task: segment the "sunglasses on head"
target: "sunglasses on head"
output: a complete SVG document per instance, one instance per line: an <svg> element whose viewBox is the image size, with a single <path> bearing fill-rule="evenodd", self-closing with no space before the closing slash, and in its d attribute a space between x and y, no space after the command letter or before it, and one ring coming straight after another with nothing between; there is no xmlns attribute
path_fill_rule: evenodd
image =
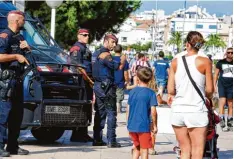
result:
<svg viewBox="0 0 234 159"><path fill-rule="evenodd" d="M233 51L228 51L227 54L233 54Z"/></svg>
<svg viewBox="0 0 234 159"><path fill-rule="evenodd" d="M79 34L85 37L89 36L89 34Z"/></svg>

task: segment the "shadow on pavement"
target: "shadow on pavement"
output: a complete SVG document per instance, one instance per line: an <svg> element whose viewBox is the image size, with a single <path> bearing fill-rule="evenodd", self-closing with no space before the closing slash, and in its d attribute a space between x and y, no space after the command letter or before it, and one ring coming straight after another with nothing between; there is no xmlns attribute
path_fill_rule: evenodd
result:
<svg viewBox="0 0 234 159"><path fill-rule="evenodd" d="M129 137L120 137L118 138L117 136L117 142L120 142L121 143L121 147L127 147L132 146L132 143Z"/></svg>
<svg viewBox="0 0 234 159"><path fill-rule="evenodd" d="M84 148L85 147L81 148L78 147L74 148L59 148L44 150L40 151L30 152L30 154L34 154L49 153L64 152L76 152L81 151L86 152L97 151L93 148L86 147Z"/></svg>
<svg viewBox="0 0 234 159"><path fill-rule="evenodd" d="M117 122L117 127L126 127L127 123L126 125L126 122Z"/></svg>
<svg viewBox="0 0 234 159"><path fill-rule="evenodd" d="M165 151L161 152L158 152L158 155L167 155L172 154L176 155L177 154L173 151Z"/></svg>

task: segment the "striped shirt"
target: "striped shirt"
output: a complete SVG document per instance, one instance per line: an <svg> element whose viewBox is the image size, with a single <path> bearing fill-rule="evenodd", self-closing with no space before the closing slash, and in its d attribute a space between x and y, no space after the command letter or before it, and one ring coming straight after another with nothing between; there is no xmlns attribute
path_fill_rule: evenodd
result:
<svg viewBox="0 0 234 159"><path fill-rule="evenodd" d="M135 61L132 65L131 70L130 68L133 77L134 75L135 77L136 73L137 66L139 66L150 67L149 63L147 61L139 60L137 61Z"/></svg>

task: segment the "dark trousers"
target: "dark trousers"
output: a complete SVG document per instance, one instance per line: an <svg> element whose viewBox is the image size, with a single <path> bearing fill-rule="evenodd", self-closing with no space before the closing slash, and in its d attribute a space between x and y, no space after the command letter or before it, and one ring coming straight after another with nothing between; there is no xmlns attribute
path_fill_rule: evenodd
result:
<svg viewBox="0 0 234 159"><path fill-rule="evenodd" d="M98 97L96 93L95 92L96 97L95 104L95 110L94 125L93 129L94 133L94 140L97 141L102 141L103 132L104 126L105 128L106 119L107 117L107 139L109 143L116 142L116 124L117 120L116 118L117 114L116 109L116 88L112 88L107 92L107 96L109 96L105 99L102 98L102 99Z"/></svg>
<svg viewBox="0 0 234 159"><path fill-rule="evenodd" d="M0 147L3 148L4 148L7 140L7 150L9 151L13 151L17 149L18 149L18 141L17 141L20 134L20 128L23 117L23 108L22 103L14 99L14 101L10 102L6 102L0 101ZM7 126L8 128L8 138L7 135Z"/></svg>
<svg viewBox="0 0 234 159"><path fill-rule="evenodd" d="M0 148L4 148L7 141L7 151L14 151L18 149L18 138L20 134L20 129L23 117L23 86L21 82L16 82L16 80L13 80L11 84L14 89L11 99L12 100L6 101L4 101L0 100ZM7 135L7 127L8 129L8 138Z"/></svg>

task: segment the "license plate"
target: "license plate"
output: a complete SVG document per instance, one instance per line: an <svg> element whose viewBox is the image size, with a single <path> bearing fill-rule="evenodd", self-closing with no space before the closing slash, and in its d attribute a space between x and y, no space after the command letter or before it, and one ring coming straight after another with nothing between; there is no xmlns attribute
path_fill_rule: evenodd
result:
<svg viewBox="0 0 234 159"><path fill-rule="evenodd" d="M50 114L70 114L70 107L68 106L46 106L46 108L45 113Z"/></svg>

